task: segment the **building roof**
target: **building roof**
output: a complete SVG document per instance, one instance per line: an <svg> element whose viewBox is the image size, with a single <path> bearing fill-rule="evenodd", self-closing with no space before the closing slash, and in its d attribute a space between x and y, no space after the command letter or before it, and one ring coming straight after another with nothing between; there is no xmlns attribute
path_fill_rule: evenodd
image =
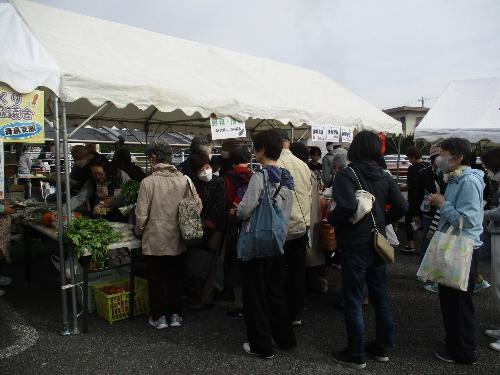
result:
<svg viewBox="0 0 500 375"><path fill-rule="evenodd" d="M406 106L403 106L399 107L391 108L383 110L386 114L388 114L400 112L419 112L426 113L430 110L429 109L428 107L424 107L418 106L419 107Z"/></svg>

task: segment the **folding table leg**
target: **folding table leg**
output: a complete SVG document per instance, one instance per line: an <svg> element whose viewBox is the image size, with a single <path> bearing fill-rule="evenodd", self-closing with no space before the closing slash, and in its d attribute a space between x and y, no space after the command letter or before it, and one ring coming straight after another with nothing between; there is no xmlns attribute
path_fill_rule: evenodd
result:
<svg viewBox="0 0 500 375"><path fill-rule="evenodd" d="M24 226L24 247L25 269L25 279L27 283L31 282L31 263L32 245L31 240L32 242L32 230L28 226Z"/></svg>
<svg viewBox="0 0 500 375"><path fill-rule="evenodd" d="M91 257L89 256L82 257L83 271L83 328L82 333L88 333L88 314L89 316L88 307L88 276L90 261Z"/></svg>
<svg viewBox="0 0 500 375"><path fill-rule="evenodd" d="M129 304L130 318L129 316L130 321L133 321L135 317L135 267L136 249L131 249L131 262L130 283L130 293Z"/></svg>

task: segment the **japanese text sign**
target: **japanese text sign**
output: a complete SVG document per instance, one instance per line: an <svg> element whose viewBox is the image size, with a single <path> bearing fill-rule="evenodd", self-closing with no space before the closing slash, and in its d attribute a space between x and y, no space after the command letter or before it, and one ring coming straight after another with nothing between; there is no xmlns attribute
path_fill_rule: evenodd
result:
<svg viewBox="0 0 500 375"><path fill-rule="evenodd" d="M4 179L4 145L2 140L0 140L0 200L3 200L5 197L5 193L4 195L5 190Z"/></svg>
<svg viewBox="0 0 500 375"><path fill-rule="evenodd" d="M312 137L312 141L318 142L322 142L326 141L326 132L327 132L325 127L321 125L312 125L311 127Z"/></svg>
<svg viewBox="0 0 500 375"><path fill-rule="evenodd" d="M246 132L245 123L233 119L229 117L222 118L211 118L210 120L211 132L213 140L233 138L242 138L246 137Z"/></svg>
<svg viewBox="0 0 500 375"><path fill-rule="evenodd" d="M340 130L341 132L340 126L335 126L331 125L326 127L327 131L326 141L329 142L340 142Z"/></svg>
<svg viewBox="0 0 500 375"><path fill-rule="evenodd" d="M344 143L352 143L353 139L353 129L351 128L346 128L342 127L341 130L341 141Z"/></svg>
<svg viewBox="0 0 500 375"><path fill-rule="evenodd" d="M0 86L0 140L7 142L38 143L44 143L45 139L44 128L44 91L36 90L28 94L21 94L16 92L5 86Z"/></svg>

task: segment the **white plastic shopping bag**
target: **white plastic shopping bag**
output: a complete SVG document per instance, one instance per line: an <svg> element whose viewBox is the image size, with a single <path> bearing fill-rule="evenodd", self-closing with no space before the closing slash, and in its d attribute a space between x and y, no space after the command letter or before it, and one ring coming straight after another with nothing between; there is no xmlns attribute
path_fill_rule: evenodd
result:
<svg viewBox="0 0 500 375"><path fill-rule="evenodd" d="M390 245L395 246L399 246L400 242L399 241L396 233L392 225L393 224L390 224L386 226L386 234L387 240L388 240Z"/></svg>
<svg viewBox="0 0 500 375"><path fill-rule="evenodd" d="M468 287L469 275L471 266L473 251L473 240L462 235L463 220L461 217L459 229L452 226L445 232L435 232L416 276L423 281L431 281L459 290L466 291ZM459 234L452 234L455 232Z"/></svg>

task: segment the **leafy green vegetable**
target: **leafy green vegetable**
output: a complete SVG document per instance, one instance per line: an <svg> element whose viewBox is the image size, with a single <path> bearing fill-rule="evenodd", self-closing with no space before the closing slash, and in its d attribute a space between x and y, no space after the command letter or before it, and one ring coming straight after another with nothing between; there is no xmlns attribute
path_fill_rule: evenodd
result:
<svg viewBox="0 0 500 375"><path fill-rule="evenodd" d="M89 251L94 261L99 263L104 261L109 251L108 246L113 242L115 242L121 238L120 234L114 231L112 227L105 221L101 219L91 219L83 217L71 220L65 231L65 238L72 244L75 254L75 256L79 258Z"/></svg>
<svg viewBox="0 0 500 375"><path fill-rule="evenodd" d="M138 194L140 187L140 182L138 182L133 180L129 180L122 185L121 190L121 195L124 199L126 203L131 204L133 204L137 202Z"/></svg>

